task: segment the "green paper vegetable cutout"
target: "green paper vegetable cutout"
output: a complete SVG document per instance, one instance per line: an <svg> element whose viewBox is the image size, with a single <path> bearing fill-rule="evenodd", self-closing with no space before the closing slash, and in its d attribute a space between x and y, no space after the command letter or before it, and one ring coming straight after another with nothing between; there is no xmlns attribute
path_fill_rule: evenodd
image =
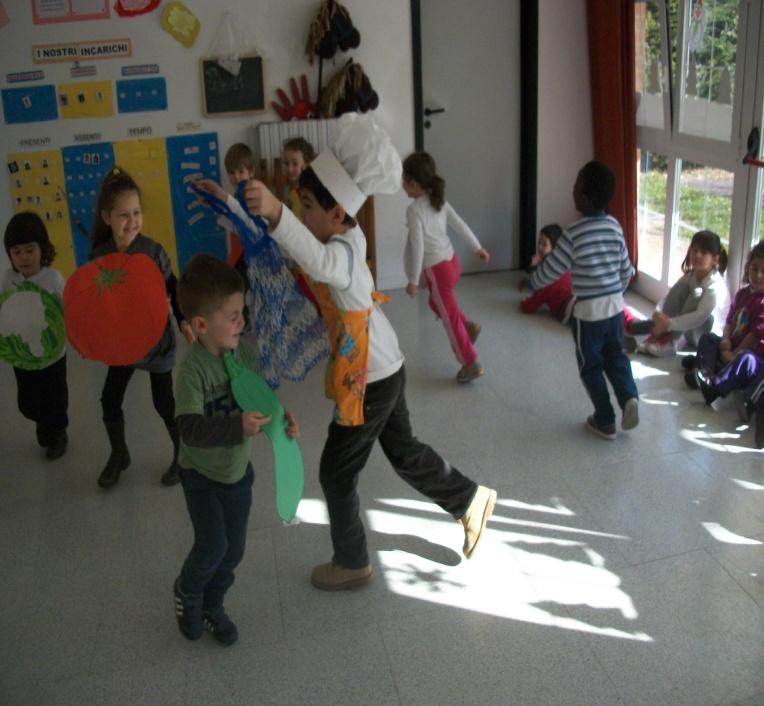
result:
<svg viewBox="0 0 764 706"><path fill-rule="evenodd" d="M299 446L296 440L286 435L284 408L265 380L251 370L244 367L235 359L232 352L228 351L222 357L231 382L232 393L238 405L246 412L259 412L266 416L271 416L271 420L263 429L271 444L274 456L277 513L286 522L291 522L294 518L304 487L304 465Z"/></svg>
<svg viewBox="0 0 764 706"><path fill-rule="evenodd" d="M60 299L49 291L31 282L24 282L16 288L0 293L0 359L18 368L26 370L37 370L47 367L59 357L64 348L66 340L64 325L63 307Z"/></svg>

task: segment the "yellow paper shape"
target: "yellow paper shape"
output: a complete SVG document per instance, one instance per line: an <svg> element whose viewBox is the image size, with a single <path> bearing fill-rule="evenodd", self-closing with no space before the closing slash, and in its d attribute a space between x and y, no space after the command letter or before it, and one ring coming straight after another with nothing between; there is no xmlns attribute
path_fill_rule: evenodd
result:
<svg viewBox="0 0 764 706"><path fill-rule="evenodd" d="M62 118L86 118L105 117L114 115L114 106L112 82L108 81L60 84L57 89L60 114Z"/></svg>
<svg viewBox="0 0 764 706"><path fill-rule="evenodd" d="M75 269L75 261L66 193L62 154L59 150L12 153L8 155L8 164L16 163L19 170L9 175L14 212L32 211L38 214L44 222L50 239L56 249L56 257L51 266L67 278Z"/></svg>
<svg viewBox="0 0 764 706"><path fill-rule="evenodd" d="M142 232L147 236L162 244L171 260L174 272L178 274L178 268L171 195L169 185L168 167L165 142L163 138L114 142L115 164L128 172L138 185L141 191L141 202L143 218Z"/></svg>
<svg viewBox="0 0 764 706"><path fill-rule="evenodd" d="M161 25L163 29L169 33L179 42L188 48L193 45L200 30L200 22L187 6L181 2L175 0L166 5L163 11L161 19Z"/></svg>

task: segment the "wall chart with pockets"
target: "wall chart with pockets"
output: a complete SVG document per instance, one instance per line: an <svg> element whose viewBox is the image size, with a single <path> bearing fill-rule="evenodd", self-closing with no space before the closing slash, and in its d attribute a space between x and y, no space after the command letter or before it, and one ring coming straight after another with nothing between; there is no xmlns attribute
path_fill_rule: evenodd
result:
<svg viewBox="0 0 764 706"><path fill-rule="evenodd" d="M33 210L42 216L57 251L56 266L66 277L87 260L90 247L89 234L92 228L99 188L106 173L115 165L120 166L134 178L142 192L143 232L165 246L177 274L194 253L206 252L222 258L226 257L226 233L217 223L212 211L204 207L188 188L189 182L200 177L220 181L219 143L217 133L200 133L175 137L72 145L59 150L13 153L8 155L8 167L14 211Z"/></svg>

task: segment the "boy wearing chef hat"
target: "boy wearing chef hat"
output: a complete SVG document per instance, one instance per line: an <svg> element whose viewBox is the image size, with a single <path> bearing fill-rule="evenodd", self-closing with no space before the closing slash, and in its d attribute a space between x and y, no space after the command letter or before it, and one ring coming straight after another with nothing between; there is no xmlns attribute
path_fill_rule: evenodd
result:
<svg viewBox="0 0 764 706"><path fill-rule="evenodd" d="M361 515L356 477L364 467L376 439L399 476L462 523L465 535L463 553L470 558L481 538L496 501L496 491L473 482L413 435L405 398L405 366L394 329L378 305L390 299L375 291L372 275L366 263L366 240L354 217L369 195L395 192L400 187L402 171L400 158L386 133L367 115L348 113L338 118L330 148L323 151L300 176L304 224L259 181L249 181L245 193L248 208L268 221L271 237L317 284L316 291L330 339L331 354L326 375L326 395L336 403L320 463L320 480L328 508L334 554L331 561L315 567L310 578L315 587L325 590L351 589L369 582L373 575ZM228 206L236 210L237 200L228 197ZM218 195L209 181L203 185Z"/></svg>

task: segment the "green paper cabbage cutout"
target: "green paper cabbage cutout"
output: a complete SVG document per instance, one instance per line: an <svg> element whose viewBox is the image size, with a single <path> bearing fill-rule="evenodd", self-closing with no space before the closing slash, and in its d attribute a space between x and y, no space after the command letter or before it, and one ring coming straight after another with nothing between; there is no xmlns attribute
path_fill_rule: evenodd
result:
<svg viewBox="0 0 764 706"><path fill-rule="evenodd" d="M29 343L18 334L0 335L0 359L18 368L26 370L38 370L47 367L59 357L66 343L62 300L47 290L31 282L23 282L17 288L0 293L0 310L16 295L24 293L37 293L41 299L46 327L40 332L41 356L33 353Z"/></svg>

